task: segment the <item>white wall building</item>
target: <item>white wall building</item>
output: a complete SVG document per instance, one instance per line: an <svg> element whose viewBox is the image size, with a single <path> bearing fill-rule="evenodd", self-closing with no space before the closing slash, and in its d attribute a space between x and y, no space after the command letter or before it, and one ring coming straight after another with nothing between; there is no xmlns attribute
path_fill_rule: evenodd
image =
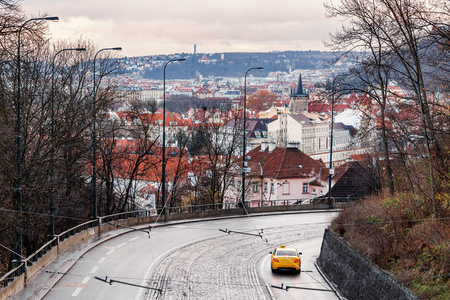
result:
<svg viewBox="0 0 450 300"><path fill-rule="evenodd" d="M277 146L282 146L286 147L290 144L297 144L302 152L309 154L319 153L329 151L330 147L330 124L324 120L320 119L318 115L312 114L283 114L278 116L277 120L268 124L268 141L277 143ZM335 123L333 131L333 149L337 151L348 147L352 140L348 127L341 123Z"/></svg>

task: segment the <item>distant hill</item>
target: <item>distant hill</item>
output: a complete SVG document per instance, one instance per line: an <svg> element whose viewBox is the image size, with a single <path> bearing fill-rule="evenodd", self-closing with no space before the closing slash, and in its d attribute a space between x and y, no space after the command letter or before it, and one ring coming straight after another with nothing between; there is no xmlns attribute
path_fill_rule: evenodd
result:
<svg viewBox="0 0 450 300"><path fill-rule="evenodd" d="M241 77L248 68L262 66L264 70L252 73L253 76L266 76L271 72L286 72L297 69L320 69L329 68L331 63L338 57L338 53L318 51L284 51L284 52L248 53L237 53L189 54L185 53L168 56L163 55L139 57L125 58L123 72L139 74L139 77L151 79L161 79L163 72L163 66L165 62L174 57L179 57L187 59L181 66L170 68L170 72L166 72L166 78L191 79L199 75L206 77L210 76L225 77ZM346 61L341 61L342 65L345 67Z"/></svg>

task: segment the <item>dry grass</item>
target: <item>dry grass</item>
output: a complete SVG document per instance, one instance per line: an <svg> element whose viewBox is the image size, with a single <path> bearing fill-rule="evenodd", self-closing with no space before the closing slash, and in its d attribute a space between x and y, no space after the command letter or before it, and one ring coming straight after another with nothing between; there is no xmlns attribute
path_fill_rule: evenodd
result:
<svg viewBox="0 0 450 300"><path fill-rule="evenodd" d="M450 242L450 212L444 207L439 212L439 218L433 218L431 204L422 198L409 194L402 193L388 198L373 197L359 202L345 209L332 223L331 228L342 237L360 253L385 270L392 274L401 282L410 288L422 299L450 299Z"/></svg>

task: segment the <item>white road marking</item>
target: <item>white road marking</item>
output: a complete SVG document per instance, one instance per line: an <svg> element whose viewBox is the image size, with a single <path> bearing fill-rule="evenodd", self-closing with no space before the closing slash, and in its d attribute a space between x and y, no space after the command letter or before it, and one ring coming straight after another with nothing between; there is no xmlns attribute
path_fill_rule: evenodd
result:
<svg viewBox="0 0 450 300"><path fill-rule="evenodd" d="M98 261L98 265L99 264L103 263L106 258L107 257L103 257Z"/></svg>
<svg viewBox="0 0 450 300"><path fill-rule="evenodd" d="M120 248L127 244L126 242L122 243L121 244L116 247L119 248Z"/></svg>
<svg viewBox="0 0 450 300"><path fill-rule="evenodd" d="M83 287L78 287L74 292L72 295L72 297L74 297L78 296L78 295L81 291ZM85 285L88 281L90 277L85 277L82 282L83 285Z"/></svg>
<svg viewBox="0 0 450 300"><path fill-rule="evenodd" d="M115 250L116 249L112 249L105 254L108 255L112 254Z"/></svg>
<svg viewBox="0 0 450 300"><path fill-rule="evenodd" d="M72 295L72 297L74 297L78 296L79 292L80 293L82 289L81 287L78 287L74 292Z"/></svg>
<svg viewBox="0 0 450 300"><path fill-rule="evenodd" d="M98 266L94 266L91 270L90 273L94 273L98 270Z"/></svg>
<svg viewBox="0 0 450 300"><path fill-rule="evenodd" d="M131 242L140 238L139 236L137 237L135 237L129 240L129 242Z"/></svg>

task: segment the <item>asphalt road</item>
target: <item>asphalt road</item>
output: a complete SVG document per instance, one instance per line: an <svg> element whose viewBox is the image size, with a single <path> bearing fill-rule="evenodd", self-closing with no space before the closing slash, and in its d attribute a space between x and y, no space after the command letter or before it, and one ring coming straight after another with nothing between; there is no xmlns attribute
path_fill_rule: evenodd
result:
<svg viewBox="0 0 450 300"><path fill-rule="evenodd" d="M261 216L198 222L155 228L149 234L139 231L128 233L103 243L84 254L81 258L61 279L51 290L44 299L137 299L314 299L337 299L315 268L314 262L319 254L323 231L329 223L333 214L325 212ZM281 244L295 246L302 254L302 271L300 275L285 273L271 273L269 251ZM275 287L293 286L287 291ZM218 229L231 231L230 235Z"/></svg>

